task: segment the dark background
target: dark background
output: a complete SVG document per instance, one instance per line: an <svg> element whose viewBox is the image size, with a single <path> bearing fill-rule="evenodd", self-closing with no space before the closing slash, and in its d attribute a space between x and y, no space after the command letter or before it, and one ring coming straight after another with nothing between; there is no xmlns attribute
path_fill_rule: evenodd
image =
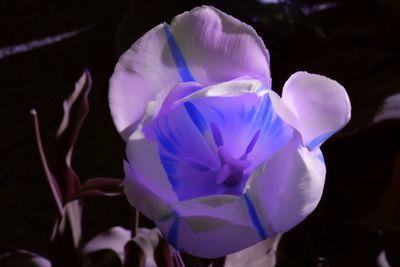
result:
<svg viewBox="0 0 400 267"><path fill-rule="evenodd" d="M177 0L173 1L133 0L108 1L102 0L77 1L25 0L0 0L0 49L89 26L87 30L72 38L24 53L11 55L0 60L0 253L18 248L31 250L46 256L53 222L57 215L36 150L29 110L35 107L39 115L45 148L50 162L53 154L54 135L62 116L62 102L72 92L74 84L85 67L91 71L93 78L93 87L89 97L91 107L74 151L73 166L83 180L96 176L123 177L122 162L124 155L124 144L114 128L109 112L107 96L109 78L119 55L144 33L162 21L169 22L175 15L201 4L211 4L253 26L262 37L270 52L273 83L273 89L279 92L287 78L296 71L301 70L325 75L338 81L348 90L353 109L352 120L343 131L348 133L369 123L386 96L400 92L400 3L394 0L330 1L336 6L319 12L309 12L325 2L316 0L290 1L276 5L263 5L255 1L201 1ZM84 219L84 238L89 239L96 233L117 224L129 226L129 207L123 197L90 199L85 202ZM369 143L364 145L365 153L374 153L369 148Z"/></svg>

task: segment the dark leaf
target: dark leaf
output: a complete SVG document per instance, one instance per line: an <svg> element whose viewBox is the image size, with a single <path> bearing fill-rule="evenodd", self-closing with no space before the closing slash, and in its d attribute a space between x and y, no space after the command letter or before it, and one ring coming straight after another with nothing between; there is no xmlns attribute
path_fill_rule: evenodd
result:
<svg viewBox="0 0 400 267"><path fill-rule="evenodd" d="M161 233L157 227L151 230L146 228L139 228L135 237L130 241L126 244L125 249L126 260L124 266L128 267L129 266L148 267L167 266L168 262L157 265L155 258L155 251L159 244L162 237Z"/></svg>
<svg viewBox="0 0 400 267"><path fill-rule="evenodd" d="M56 134L57 138L57 149L58 147L57 159L55 163L54 173L62 191L64 204L65 203L73 199L79 190L80 184L79 178L75 172L71 167L71 159L73 148L83 122L89 110L88 95L90 91L92 82L90 73L87 69L76 83L74 92L70 96L63 104L64 116Z"/></svg>
<svg viewBox="0 0 400 267"><path fill-rule="evenodd" d="M45 258L32 252L21 250L20 250L0 255L0 266L3 267L51 267L51 263Z"/></svg>
<svg viewBox="0 0 400 267"><path fill-rule="evenodd" d="M384 231L382 231L382 236L384 249L386 260L390 265L391 266L400 266L399 247L400 249L400 233L388 230Z"/></svg>
<svg viewBox="0 0 400 267"><path fill-rule="evenodd" d="M60 216L61 216L63 208L63 204L61 192L58 183L50 169L49 166L43 147L41 138L39 122L36 110L31 110L31 114L33 119L35 136L36 142L40 157L43 169L44 169L47 180L50 188Z"/></svg>
<svg viewBox="0 0 400 267"><path fill-rule="evenodd" d="M120 259L120 263L124 261L124 247L127 242L131 239L131 233L130 231L118 226L116 226L106 231L101 233L88 242L83 249L83 253L89 255L97 251L105 251L109 250L114 252Z"/></svg>
<svg viewBox="0 0 400 267"><path fill-rule="evenodd" d="M154 254L154 256L157 266L174 267L173 257L172 250L168 242L163 238L161 238L158 245L155 249Z"/></svg>
<svg viewBox="0 0 400 267"><path fill-rule="evenodd" d="M80 191L77 196L77 198L85 197L98 196L115 196L119 195L123 193L122 181L121 179L111 178L99 177L101 178L92 178L84 182L82 186L80 187Z"/></svg>
<svg viewBox="0 0 400 267"><path fill-rule="evenodd" d="M84 260L85 264L84 266L89 267L121 267L122 263L120 257L113 250L103 249L101 250L97 250L88 254L84 256Z"/></svg>
<svg viewBox="0 0 400 267"><path fill-rule="evenodd" d="M146 257L145 253L141 247L135 242L131 240L126 243L125 248L124 246L125 256L124 267L136 266L139 267L157 267L157 265L147 265L146 262Z"/></svg>
<svg viewBox="0 0 400 267"><path fill-rule="evenodd" d="M82 256L80 251L82 230L81 227L81 217L82 209L80 201L76 200L68 203L64 206L63 212L63 216L57 220L54 226L52 240L51 238L50 257L53 267L67 267L74 266L78 267L82 266Z"/></svg>

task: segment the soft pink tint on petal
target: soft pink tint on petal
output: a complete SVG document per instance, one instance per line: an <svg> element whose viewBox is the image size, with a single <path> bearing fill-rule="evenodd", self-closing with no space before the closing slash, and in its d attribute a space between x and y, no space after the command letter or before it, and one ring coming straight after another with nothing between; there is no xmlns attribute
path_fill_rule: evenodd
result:
<svg viewBox="0 0 400 267"><path fill-rule="evenodd" d="M164 24L160 24L147 33L136 42L120 57L110 81L109 102L112 116L117 129L126 141L130 133L141 120L143 116L148 102L154 99L157 93L171 85L180 82L180 77L169 49L163 28Z"/></svg>
<svg viewBox="0 0 400 267"><path fill-rule="evenodd" d="M313 147L317 147L330 135L344 127L350 119L351 108L348 96L344 88L337 82L324 76L302 72L297 72L290 77L285 84L283 89L282 96L283 100L291 110L298 120L300 125L300 131L306 144L313 142Z"/></svg>
<svg viewBox="0 0 400 267"><path fill-rule="evenodd" d="M169 237L171 242L179 249L183 249L184 252L197 256L207 258L217 258L242 249L254 244L262 239L254 228L248 215L246 206L242 197L226 196L215 196L182 202L176 204L176 213L177 217L173 216L167 220L157 222L158 227L164 232L164 236ZM176 227L176 237L171 236L174 232L173 227Z"/></svg>
<svg viewBox="0 0 400 267"><path fill-rule="evenodd" d="M226 14L215 8L207 6L202 6L175 17L171 24L171 29L184 57L195 80L203 84L212 84L232 80L244 75L250 76L263 82L267 88L271 88L271 81L269 65L269 54L262 40L252 27Z"/></svg>
<svg viewBox="0 0 400 267"><path fill-rule="evenodd" d="M141 132L139 128L129 139L127 146L127 158L129 162L124 162L125 174L126 176L123 184L125 193L130 203L147 217L156 221L160 217L170 212L170 203L177 201L177 197L170 184L160 160L158 149L156 144L141 137Z"/></svg>
<svg viewBox="0 0 400 267"><path fill-rule="evenodd" d="M295 138L282 150L276 154L259 169L250 179L246 193L251 197L261 218L266 226L276 233L287 231L299 223L313 211L319 202L322 194L326 171L324 164L315 152L309 151L306 147L300 146L300 138Z"/></svg>

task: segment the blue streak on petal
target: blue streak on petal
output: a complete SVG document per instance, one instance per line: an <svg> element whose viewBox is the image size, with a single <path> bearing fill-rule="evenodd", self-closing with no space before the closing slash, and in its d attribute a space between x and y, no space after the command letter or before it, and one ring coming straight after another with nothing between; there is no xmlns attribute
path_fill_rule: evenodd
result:
<svg viewBox="0 0 400 267"><path fill-rule="evenodd" d="M267 238L267 234L263 226L262 225L261 221L258 216L254 205L252 201L249 196L246 193L242 196L244 196L245 201L249 214L250 217L254 226L258 232L259 234L259 235L263 240Z"/></svg>
<svg viewBox="0 0 400 267"><path fill-rule="evenodd" d="M184 105L185 108L188 114L195 125L200 131L203 134L208 127L206 121L200 112L195 106L193 103L189 102L185 102Z"/></svg>
<svg viewBox="0 0 400 267"><path fill-rule="evenodd" d="M257 128L263 128L268 127L269 123L270 118L271 120L272 114L272 109L271 107L269 98L266 96L264 96L260 107L255 117L255 119L254 123ZM261 126L265 126L266 127L261 127Z"/></svg>
<svg viewBox="0 0 400 267"><path fill-rule="evenodd" d="M321 150L319 149L317 149L315 153L317 154L315 154L318 159L322 162L325 163L324 157Z"/></svg>
<svg viewBox="0 0 400 267"><path fill-rule="evenodd" d="M166 173L169 181L174 190L176 189L178 184L178 180L175 175L176 173L177 161L172 158L168 156L163 153L160 153L160 159Z"/></svg>
<svg viewBox="0 0 400 267"><path fill-rule="evenodd" d="M168 25L164 23L164 30L168 44L177 67L181 78L183 82L195 81L189 69L182 53L170 29Z"/></svg>
<svg viewBox="0 0 400 267"><path fill-rule="evenodd" d="M252 151L258 139L260 132L260 130L257 130L257 131L251 140L246 149L246 152L244 153L248 154Z"/></svg>
<svg viewBox="0 0 400 267"><path fill-rule="evenodd" d="M253 106L246 112L245 120L244 118L245 122L249 122L253 120L251 119L253 119L256 112L256 108L257 107Z"/></svg>
<svg viewBox="0 0 400 267"><path fill-rule="evenodd" d="M309 150L313 150L319 146L331 136L337 131L331 131L315 138L309 142L307 146Z"/></svg>
<svg viewBox="0 0 400 267"><path fill-rule="evenodd" d="M217 147L223 146L224 144L222 135L217 125L213 122L210 123L210 124L214 140L215 143Z"/></svg>
<svg viewBox="0 0 400 267"><path fill-rule="evenodd" d="M179 141L177 137L173 131L171 129L169 121L167 117L166 117L164 121L165 122L164 124L167 131L169 138L170 136L171 141L174 145L179 146Z"/></svg>
<svg viewBox="0 0 400 267"><path fill-rule="evenodd" d="M165 150L172 154L178 154L178 150L177 148L169 138L163 133L161 128L160 128L158 124L156 132L156 136L161 145L163 146Z"/></svg>
<svg viewBox="0 0 400 267"><path fill-rule="evenodd" d="M269 126L271 122L273 113L273 110L272 110L270 98L265 96L263 102L263 104L265 107L264 113L263 113L261 118L262 124L267 125Z"/></svg>
<svg viewBox="0 0 400 267"><path fill-rule="evenodd" d="M178 248L178 235L179 223L179 219L177 218L176 217L169 231L168 236L167 238L169 242L170 242L173 247Z"/></svg>

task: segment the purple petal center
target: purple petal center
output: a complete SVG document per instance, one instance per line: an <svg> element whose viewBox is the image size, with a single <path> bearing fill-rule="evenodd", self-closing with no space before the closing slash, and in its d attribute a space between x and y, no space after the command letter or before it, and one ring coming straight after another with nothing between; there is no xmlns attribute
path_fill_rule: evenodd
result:
<svg viewBox="0 0 400 267"><path fill-rule="evenodd" d="M223 139L221 132L218 127L214 122L211 122L210 125L215 143L218 149L218 153L220 160L221 166L218 172L216 179L217 184L223 184L227 186L232 186L238 184L242 180L244 171L246 169L251 165L251 161L247 160L247 156L252 150L258 139L259 133L260 135L260 130L257 130L246 149L245 153L238 159L234 158L223 145L224 144Z"/></svg>

